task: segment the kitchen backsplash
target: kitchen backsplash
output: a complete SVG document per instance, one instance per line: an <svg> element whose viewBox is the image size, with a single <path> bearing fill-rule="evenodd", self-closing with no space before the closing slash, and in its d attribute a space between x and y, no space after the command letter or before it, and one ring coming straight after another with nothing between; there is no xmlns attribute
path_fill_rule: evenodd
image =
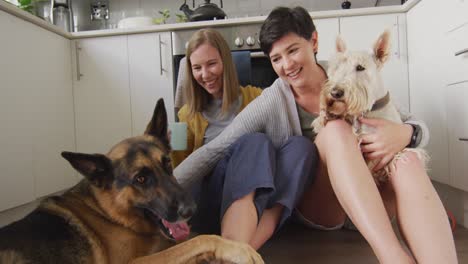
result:
<svg viewBox="0 0 468 264"><path fill-rule="evenodd" d="M252 16L267 15L275 6L295 6L300 5L310 11L332 10L341 9L342 0L223 0L223 9L229 18ZM176 19L176 14L183 14L178 8L185 2L182 0L109 0L111 16L114 15L114 20L118 20L123 17L138 16L143 14L147 16L160 17L158 11L169 8L171 16L166 23L175 23ZM379 1L371 0L349 0L352 4L351 8L373 7L376 3L380 6L397 5L401 5L401 0L383 0ZM195 0L195 9L200 4L205 2L202 0ZM192 0L187 0L187 4L193 9ZM210 2L220 6L219 0L213 0Z"/></svg>

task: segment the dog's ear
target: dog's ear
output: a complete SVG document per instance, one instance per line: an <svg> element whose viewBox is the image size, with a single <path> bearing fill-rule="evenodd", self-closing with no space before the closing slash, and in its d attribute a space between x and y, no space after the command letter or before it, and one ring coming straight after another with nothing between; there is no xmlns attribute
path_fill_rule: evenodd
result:
<svg viewBox="0 0 468 264"><path fill-rule="evenodd" d="M340 53L344 53L345 52L347 47L346 46L345 42L344 41L340 35L338 35L336 39L336 51Z"/></svg>
<svg viewBox="0 0 468 264"><path fill-rule="evenodd" d="M69 152L61 152L62 157L69 161L73 168L74 168L81 174L85 177L94 185L100 188L106 189L110 188L113 180L113 169L111 160L104 155L100 154L88 154Z"/></svg>
<svg viewBox="0 0 468 264"><path fill-rule="evenodd" d="M381 67L388 59L390 55L390 31L387 29L381 34L375 43L373 48L374 54L375 57L379 67Z"/></svg>
<svg viewBox="0 0 468 264"><path fill-rule="evenodd" d="M145 129L145 134L150 135L151 135L160 139L165 143L169 144L168 141L168 126L167 115L163 99L162 98L157 101L153 115L152 119L147 126L146 131Z"/></svg>

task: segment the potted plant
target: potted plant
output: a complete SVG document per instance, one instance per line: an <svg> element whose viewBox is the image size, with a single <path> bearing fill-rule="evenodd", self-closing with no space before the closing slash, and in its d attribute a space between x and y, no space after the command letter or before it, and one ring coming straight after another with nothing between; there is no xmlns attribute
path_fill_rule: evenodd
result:
<svg viewBox="0 0 468 264"><path fill-rule="evenodd" d="M18 7L23 10L32 14L33 14L33 9L34 11L33 4L33 0L18 0Z"/></svg>

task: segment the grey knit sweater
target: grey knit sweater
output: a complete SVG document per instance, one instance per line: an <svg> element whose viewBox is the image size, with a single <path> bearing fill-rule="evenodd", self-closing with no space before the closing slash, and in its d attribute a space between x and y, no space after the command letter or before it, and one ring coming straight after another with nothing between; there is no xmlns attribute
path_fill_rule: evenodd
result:
<svg viewBox="0 0 468 264"><path fill-rule="evenodd" d="M255 132L259 132L267 134L276 148L285 143L290 136L297 135L302 135L299 118L293 94L288 83L283 80L278 78L269 88L265 89L261 95L244 108L227 128L217 137L207 144L201 147L194 152L175 168L174 175L180 184L184 186L188 186L210 173L217 163L223 156L228 147L243 135ZM409 120L405 117L402 118L407 123L413 123L421 126L423 137L419 146L424 146L429 141L429 134L426 126L422 121Z"/></svg>

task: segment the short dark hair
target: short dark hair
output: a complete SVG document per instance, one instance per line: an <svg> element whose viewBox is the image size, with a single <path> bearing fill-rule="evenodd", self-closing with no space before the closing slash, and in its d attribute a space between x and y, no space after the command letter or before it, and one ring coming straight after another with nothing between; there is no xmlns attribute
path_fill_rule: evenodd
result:
<svg viewBox="0 0 468 264"><path fill-rule="evenodd" d="M307 10L298 6L293 8L283 7L277 7L273 9L264 22L261 28L260 35L260 47L267 56L271 51L273 43L289 33L294 33L302 37L307 40L311 40L312 33L316 31L315 26Z"/></svg>

